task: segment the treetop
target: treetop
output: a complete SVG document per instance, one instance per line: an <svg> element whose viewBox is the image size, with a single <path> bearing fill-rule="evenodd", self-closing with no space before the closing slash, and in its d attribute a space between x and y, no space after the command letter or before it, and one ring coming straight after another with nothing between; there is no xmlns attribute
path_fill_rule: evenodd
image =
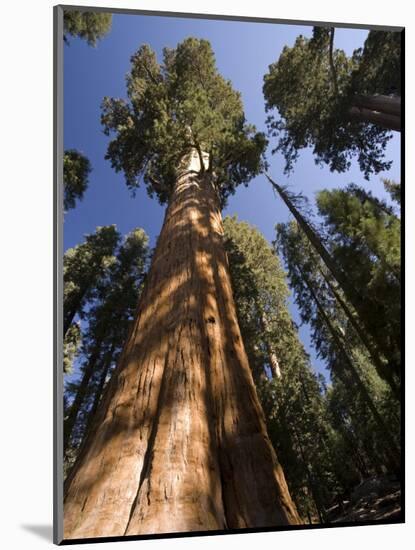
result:
<svg viewBox="0 0 415 550"><path fill-rule="evenodd" d="M161 203L167 202L176 177L176 171L183 158L195 149L201 157L203 153L210 155L208 170L213 176L223 205L228 195L233 193L239 184L245 184L260 171L263 162L262 155L267 142L264 134L256 132L255 127L246 122L240 93L234 90L230 81L221 76L216 68L214 55L209 41L190 37L186 39L175 48L164 48L163 53L163 62L159 63L155 53L149 45L143 44L131 58L131 69L126 78L128 100L105 97L102 106L102 123L106 135L115 134L114 138L109 144L106 157L117 171L124 171L127 185L133 192L143 180L151 197L156 194Z"/></svg>

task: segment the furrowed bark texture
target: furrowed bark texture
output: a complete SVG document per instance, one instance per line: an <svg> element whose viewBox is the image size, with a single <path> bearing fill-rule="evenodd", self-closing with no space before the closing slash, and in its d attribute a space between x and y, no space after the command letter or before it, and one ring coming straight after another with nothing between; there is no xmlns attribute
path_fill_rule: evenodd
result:
<svg viewBox="0 0 415 550"><path fill-rule="evenodd" d="M258 400L237 320L226 256L222 242L223 228L216 194L207 174L186 173L178 178L168 209L132 331L116 370L106 390L89 433L65 485L64 539L77 538L284 525L300 522L288 490L283 473L267 435L263 413Z"/></svg>

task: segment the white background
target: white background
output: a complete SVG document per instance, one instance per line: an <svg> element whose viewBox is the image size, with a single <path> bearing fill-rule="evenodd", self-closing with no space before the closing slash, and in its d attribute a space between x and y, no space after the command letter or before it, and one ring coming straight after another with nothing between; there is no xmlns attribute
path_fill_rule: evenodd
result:
<svg viewBox="0 0 415 550"><path fill-rule="evenodd" d="M1 238L0 331L2 346L0 358L1 375L0 382L1 459L0 470L0 545L7 549L36 549L51 546L52 502L52 337L53 332L52 307L52 239L53 231L52 208L53 101L52 60L52 0L7 0L1 5L0 58L0 130L1 150L0 208ZM407 420L406 440L407 456L407 525L334 529L284 533L250 534L230 536L116 543L94 545L94 549L127 548L137 546L142 549L213 548L218 549L248 547L276 548L343 549L373 547L377 549L413 548L415 539L413 489L414 484L413 405L413 355L411 311L414 306L412 281L414 276L415 183L413 157L415 153L414 134L414 40L415 20L410 15L411 2L350 0L339 2L300 0L285 2L259 0L244 4L237 0L183 1L90 1L86 5L181 11L355 23L406 26L407 30L407 179L407 225L407 329L408 337L406 370Z"/></svg>

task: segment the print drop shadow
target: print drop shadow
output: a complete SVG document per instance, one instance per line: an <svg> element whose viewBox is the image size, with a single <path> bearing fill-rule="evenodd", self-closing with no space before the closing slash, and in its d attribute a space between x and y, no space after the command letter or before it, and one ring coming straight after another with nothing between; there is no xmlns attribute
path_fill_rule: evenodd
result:
<svg viewBox="0 0 415 550"><path fill-rule="evenodd" d="M53 529L52 525L42 524L22 524L21 527L24 530L36 535L40 538L49 542L53 543Z"/></svg>

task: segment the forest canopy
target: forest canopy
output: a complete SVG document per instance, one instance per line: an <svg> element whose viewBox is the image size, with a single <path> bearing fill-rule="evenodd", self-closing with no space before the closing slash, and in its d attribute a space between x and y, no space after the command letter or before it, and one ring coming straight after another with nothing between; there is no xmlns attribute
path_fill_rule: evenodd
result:
<svg viewBox="0 0 415 550"><path fill-rule="evenodd" d="M302 149L311 147L317 164L327 164L331 171L344 172L351 168L352 159L356 158L365 178L390 168L392 162L385 157L385 150L392 136L391 131L400 128L400 120L395 122L393 113L400 113L401 65L401 36L400 32L370 31L363 47L355 50L349 58L342 49L335 48L335 28L315 27L311 38L299 36L292 47L285 46L278 60L269 66L269 71L264 77L263 91L267 109L270 113L267 120L270 135L278 140L272 152L281 152L285 160L285 171L290 173Z"/></svg>
<svg viewBox="0 0 415 550"><path fill-rule="evenodd" d="M64 539L70 539L284 527L305 524L401 521L401 396L403 380L401 310L401 184L396 176L399 159L394 152L401 128L401 33L381 31L351 34L348 52L336 46L336 28L315 26L293 40L284 25L250 25L221 21L230 33L192 33L187 20L170 17L168 34L160 32L160 18L137 15L130 19L107 14L67 10L64 20L64 42L85 41L82 58L77 47L65 47L65 112L74 115L66 127L63 167L65 253L63 259L63 353L60 373L64 381L63 461L64 465ZM297 158L304 164L287 185L281 174L292 171ZM303 152L311 147L314 160Z"/></svg>

